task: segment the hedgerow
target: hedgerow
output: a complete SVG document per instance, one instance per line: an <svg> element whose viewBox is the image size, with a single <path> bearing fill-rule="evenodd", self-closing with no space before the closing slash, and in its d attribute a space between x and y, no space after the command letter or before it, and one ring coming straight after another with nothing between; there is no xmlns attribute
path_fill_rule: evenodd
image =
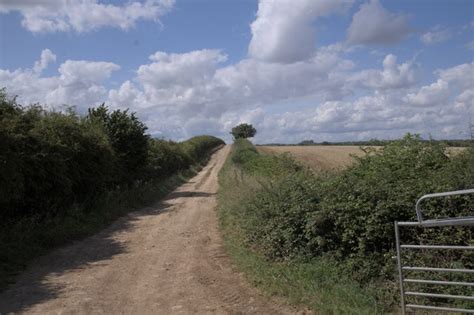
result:
<svg viewBox="0 0 474 315"><path fill-rule="evenodd" d="M4 89L0 91L0 289L5 283L7 270L18 270L25 261L49 248L94 231L103 226L102 222L109 222L126 211L118 208L128 204L139 205L135 200L145 200L144 195L162 195L161 186L168 187L167 179L196 165L205 162L213 150L224 143L221 139L210 136L198 136L183 142L177 142L151 138L146 132L147 128L134 113L124 110L110 111L105 105L89 109L87 116L82 117L72 110L60 112L49 111L38 105L24 107L17 103L15 98L8 98ZM113 203L117 209L110 210L106 203ZM126 202L122 197L131 198L131 202ZM175 184L180 180L172 180Z"/></svg>
<svg viewBox="0 0 474 315"><path fill-rule="evenodd" d="M90 109L87 117L81 117L71 110L64 112L53 112L45 110L40 105L25 107L18 104L14 98L10 100L3 90L0 94L0 181L0 218L4 221L29 216L41 217L55 215L74 204L81 204L94 201L105 192L135 185L152 180L161 179L202 161L212 149L224 143L213 136L199 136L180 143L151 138L145 133L147 128L134 114L127 111L116 110L111 112L104 105Z"/></svg>
<svg viewBox="0 0 474 315"><path fill-rule="evenodd" d="M295 163L285 162L288 157L258 155L252 148L250 142L237 141L231 159L246 176L254 177L260 184L260 188L245 206L239 208L238 221L245 232L249 246L274 261L309 261L322 257L329 257L336 260L342 268L362 285L371 285L376 282L386 282L389 293L380 291L380 297L386 305L397 299L394 283L396 272L393 256L395 248L394 231L394 221L416 221L414 206L417 199L425 193L474 188L474 148L469 148L450 156L444 145L438 142L422 141L419 136L407 135L403 139L391 142L381 149L366 149L366 156L356 158L354 165L339 174L314 175ZM473 240L473 229L451 228L421 230L417 229L406 230L402 235L404 242L416 244L425 243L467 245ZM474 201L470 196L436 199L422 204L426 217L433 218L473 215ZM453 260L457 261L457 268L473 268L474 264L472 255L452 252L445 256L435 252L406 257L411 263L449 267ZM265 162L272 158L281 161L273 165Z"/></svg>

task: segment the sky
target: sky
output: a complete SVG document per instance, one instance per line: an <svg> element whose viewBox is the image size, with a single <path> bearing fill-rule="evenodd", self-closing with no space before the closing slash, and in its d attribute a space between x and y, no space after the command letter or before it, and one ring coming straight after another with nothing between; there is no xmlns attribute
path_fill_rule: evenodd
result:
<svg viewBox="0 0 474 315"><path fill-rule="evenodd" d="M294 143L311 139L318 142L398 138L409 132L437 139L469 138L469 124L474 122L474 1L468 0L141 0L0 0L0 86L24 105L39 103L49 109L60 110L73 105L80 114L104 102L112 109L131 109L146 123L151 136L176 140L182 140L198 134L211 134L231 141L229 130L237 124L244 122L253 124L257 128L256 143Z"/></svg>

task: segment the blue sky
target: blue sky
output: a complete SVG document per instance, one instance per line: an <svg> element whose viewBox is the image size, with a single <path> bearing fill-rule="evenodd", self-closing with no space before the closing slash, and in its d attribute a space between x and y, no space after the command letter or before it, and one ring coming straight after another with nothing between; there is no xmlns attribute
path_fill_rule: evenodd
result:
<svg viewBox="0 0 474 315"><path fill-rule="evenodd" d="M258 128L256 142L298 142L305 139L334 141L400 137L408 131L438 138L466 138L470 116L474 122L474 1L448 0L355 1L349 0L149 0L111 1L89 0L5 0L0 3L0 85L25 104L38 102L49 108L61 109L65 104L75 106L79 112L105 101L111 108L131 108L147 123L151 135L179 140L201 133L211 133L228 139L228 129L240 122L250 122Z"/></svg>

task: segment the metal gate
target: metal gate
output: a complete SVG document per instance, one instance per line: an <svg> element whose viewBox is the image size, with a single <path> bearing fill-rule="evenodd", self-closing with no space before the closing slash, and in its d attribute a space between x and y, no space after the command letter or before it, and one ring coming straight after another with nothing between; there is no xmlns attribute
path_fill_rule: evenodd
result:
<svg viewBox="0 0 474 315"><path fill-rule="evenodd" d="M425 220L421 211L420 206L421 201L432 198L468 194L474 194L474 189L464 190L423 195L417 202L416 207L417 221L413 222L395 222L395 229L397 260L400 286L401 302L401 308L402 314L406 313L407 309L414 310L420 309L427 310L453 312L457 312L469 314L474 314L474 309L459 308L453 307L444 307L426 304L406 304L407 297L423 297L429 299L450 299L474 301L474 282L446 281L436 280L432 278L424 279L412 276L406 277L406 274L412 274L413 271L423 271L431 273L453 273L474 274L474 269L452 268L439 268L435 266L412 266L404 265L402 259L402 252L414 250L446 250L469 251L474 250L474 246L434 245L411 245L401 244L399 227L408 228L412 227L431 228L436 228L450 226L474 226L474 216ZM433 292L427 292L409 291L405 289L411 283L415 283L419 285L427 285L429 288L431 285L450 286L459 286L471 288L471 294L465 295L442 294Z"/></svg>

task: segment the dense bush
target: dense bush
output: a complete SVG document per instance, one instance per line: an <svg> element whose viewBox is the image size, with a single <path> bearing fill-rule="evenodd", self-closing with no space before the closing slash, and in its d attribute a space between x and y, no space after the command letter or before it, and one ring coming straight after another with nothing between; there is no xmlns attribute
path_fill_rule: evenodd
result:
<svg viewBox="0 0 474 315"><path fill-rule="evenodd" d="M150 139L149 144L148 168L147 173L149 177L158 178L169 175L186 168L193 164L200 163L210 155L208 154L218 147L224 144L222 140L212 136L197 136L180 143L158 139Z"/></svg>
<svg viewBox="0 0 474 315"><path fill-rule="evenodd" d="M48 112L37 106L24 109L13 100L8 100L3 93L0 97L0 171L2 175L0 179L0 215L3 219L28 215L42 216L56 213L62 209L74 203L83 202L87 199L96 196L107 188L113 170L111 162L113 158L113 150L99 126L90 121L81 118L71 112L61 113Z"/></svg>
<svg viewBox="0 0 474 315"><path fill-rule="evenodd" d="M277 260L310 260L320 256L329 256L335 258L361 283L366 283L379 279L393 280L395 275L394 252L394 221L416 221L414 206L417 199L425 193L474 188L474 149L470 148L455 154L448 154L444 144L423 141L417 136L408 135L403 139L389 143L383 149L367 150L365 157L356 158L354 166L339 174L316 176L298 167L285 166L286 157L273 157L281 160L278 164L289 172L275 171L275 165L269 166L265 161L270 158L253 151L249 143L236 142L231 160L250 176L257 176L262 187L241 212L243 226L249 243L270 259ZM427 243L467 245L473 240L472 229L461 228L425 229L406 229L402 235L404 243ZM422 203L426 217L433 218L473 215L474 203L472 196L442 198ZM435 252L417 257L413 255L407 258L421 265L450 266L452 258L458 261L458 268L473 268L474 262L472 255L452 253L440 256Z"/></svg>
<svg viewBox="0 0 474 315"><path fill-rule="evenodd" d="M474 184L474 151L470 149L456 156L448 158L444 145L420 141L419 137L408 135L402 140L389 144L382 150L372 152L364 157L357 159L357 163L341 175L328 180L321 191L323 197L320 205L323 212L314 215L320 220L334 227L330 234L321 233L317 231L310 231L310 238L319 238L341 258L351 263L361 280L366 280L377 276L392 277L393 265L391 258L394 248L394 221L416 221L414 204L420 196L428 193L472 188ZM473 215L474 201L472 197L442 198L423 203L423 208L427 217L435 218ZM435 239L438 243L465 244L473 237L462 229L439 229L430 233L404 233L404 241L420 243Z"/></svg>
<svg viewBox="0 0 474 315"><path fill-rule="evenodd" d="M138 185L144 182L161 179L202 161L207 157L211 150L224 143L220 139L209 136L195 137L181 143L150 138L145 132L147 128L132 112L117 110L109 112L105 105L90 109L86 117L81 117L71 110L64 112L54 112L48 111L39 106L22 107L13 99L8 98L5 92L0 90L0 175L0 218L2 222L28 217L38 219L59 214L74 205L89 205L106 192ZM85 212L93 207L83 207Z"/></svg>
<svg viewBox="0 0 474 315"><path fill-rule="evenodd" d="M147 164L149 137L145 132L147 128L133 113L129 114L127 110L116 110L110 113L103 103L100 107L89 109L87 119L93 122L100 124L103 128L115 153L115 170L117 184L124 183L129 184L142 177Z"/></svg>
<svg viewBox="0 0 474 315"><path fill-rule="evenodd" d="M189 156L183 151L183 146L176 142L159 139L149 139L148 164L147 174L149 178L157 178L170 175L178 171L187 167L191 164Z"/></svg>
<svg viewBox="0 0 474 315"><path fill-rule="evenodd" d="M197 163L201 161L209 152L220 146L225 144L223 140L212 136L202 135L200 136L196 136L189 139L181 143L184 151L188 156L191 160L191 162Z"/></svg>

